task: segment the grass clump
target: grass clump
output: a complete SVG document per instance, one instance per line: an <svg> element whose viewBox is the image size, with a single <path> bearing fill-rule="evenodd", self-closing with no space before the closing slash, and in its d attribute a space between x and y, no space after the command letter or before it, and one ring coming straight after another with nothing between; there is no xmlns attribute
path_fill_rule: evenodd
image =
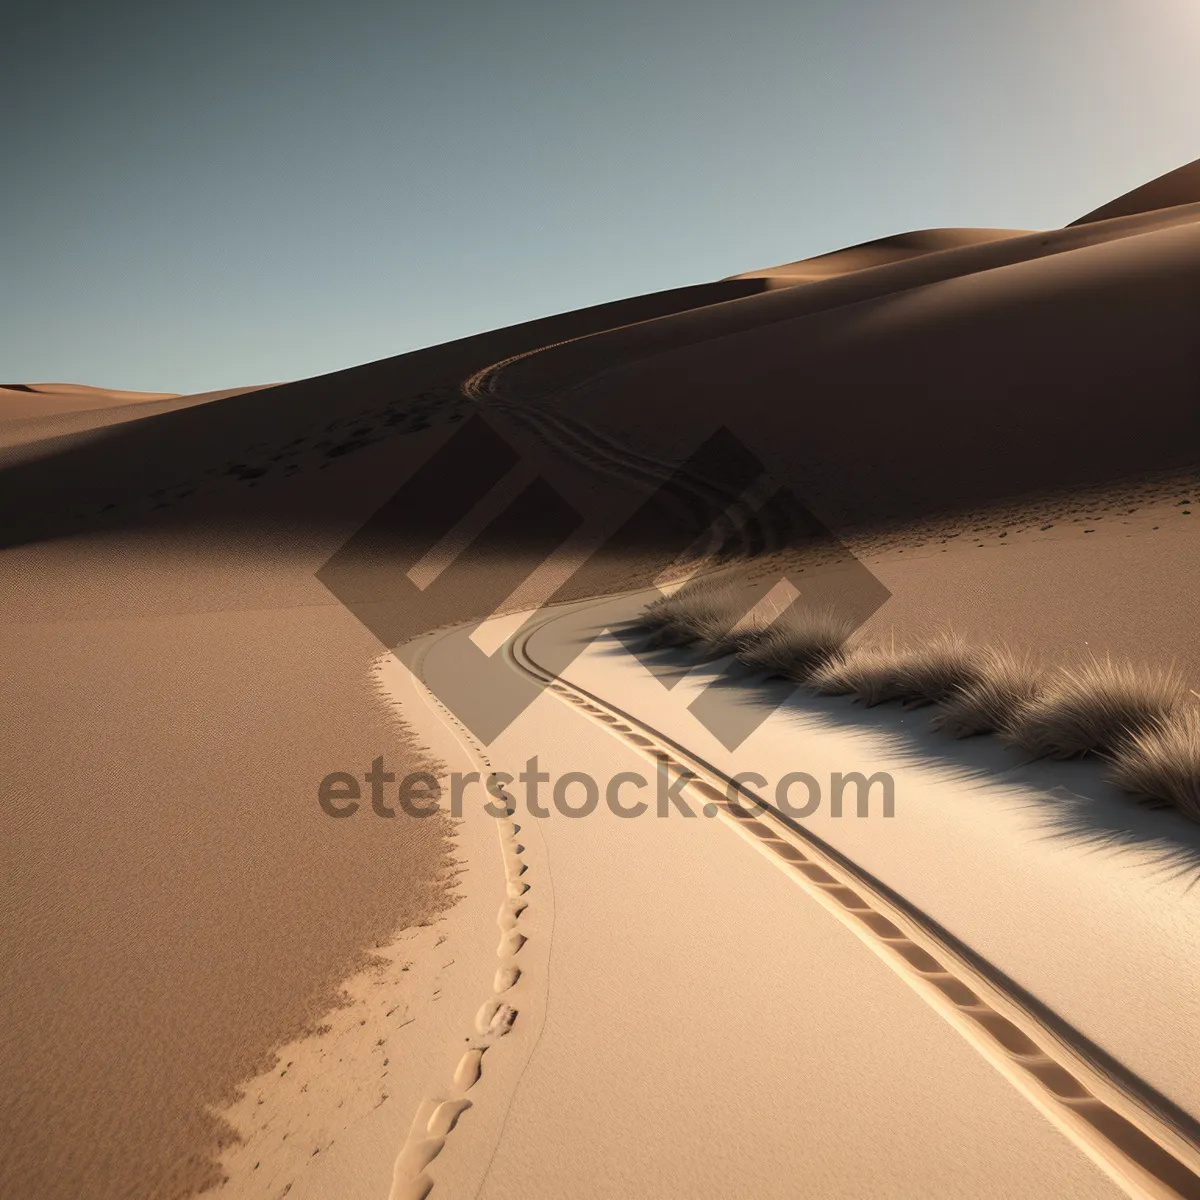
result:
<svg viewBox="0 0 1200 1200"><path fill-rule="evenodd" d="M748 652L788 613L777 605L753 603L754 591L744 582L724 576L709 577L686 584L676 592L652 602L642 613L640 624L651 632L647 649L681 646L696 646L704 660ZM803 621L787 620L786 627L794 638L801 636ZM848 636L851 629L848 625L841 640Z"/></svg>
<svg viewBox="0 0 1200 1200"><path fill-rule="evenodd" d="M1186 698L1186 685L1171 671L1095 659L1078 668L1061 668L1049 678L1040 693L1017 711L1000 735L1007 743L1036 757L1069 758L1089 753L1113 754L1133 738L1172 721Z"/></svg>
<svg viewBox="0 0 1200 1200"><path fill-rule="evenodd" d="M1143 801L1159 807L1173 807L1193 820L1200 821L1200 710L1189 707L1177 711L1132 735L1115 750L1109 775L1110 781Z"/></svg>
<svg viewBox="0 0 1200 1200"><path fill-rule="evenodd" d="M753 608L748 618L746 588L726 576L699 579L647 606L640 619L652 646L697 646L707 658L733 653L747 667L800 684L821 695L857 695L868 707L893 700L910 705L937 704L931 728L957 738L995 732L1007 744L1037 758L1067 759L1092 753L1110 759L1109 780L1144 803L1173 808L1200 823L1200 708L1187 703L1187 685L1174 671L1097 659L1047 672L1007 648L977 648L948 632L919 645L852 644L855 623L829 609L807 609L795 603L780 613Z"/></svg>
<svg viewBox="0 0 1200 1200"><path fill-rule="evenodd" d="M830 609L807 609L791 607L762 629L749 631L735 651L739 660L751 668L798 683L807 683L816 671L828 664L844 660L849 640L856 627L853 622Z"/></svg>
<svg viewBox="0 0 1200 1200"><path fill-rule="evenodd" d="M661 648L712 642L728 634L741 615L744 604L743 594L732 580L718 577L707 577L685 584L682 588L647 605L640 617L640 624L652 633L647 648Z"/></svg>
<svg viewBox="0 0 1200 1200"><path fill-rule="evenodd" d="M867 645L856 647L840 659L832 659L816 670L808 681L815 691L823 695L858 694L868 707L890 701L901 701L914 706L942 701L956 691L978 682L983 673L983 653L955 635L943 634L920 646L901 648Z"/></svg>
<svg viewBox="0 0 1200 1200"><path fill-rule="evenodd" d="M1019 657L1007 649L989 648L982 652L979 677L944 696L930 725L933 729L957 738L1006 731L1025 708L1041 694L1042 686L1039 672L1027 656Z"/></svg>

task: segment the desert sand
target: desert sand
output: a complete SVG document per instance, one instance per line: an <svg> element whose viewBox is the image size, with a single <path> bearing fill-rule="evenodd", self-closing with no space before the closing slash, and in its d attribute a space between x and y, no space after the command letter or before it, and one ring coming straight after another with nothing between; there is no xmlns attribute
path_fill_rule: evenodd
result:
<svg viewBox="0 0 1200 1200"><path fill-rule="evenodd" d="M125 404L148 403L153 401L175 398L176 393L158 393L108 389L76 384L48 383L0 385L0 420L15 417L50 415L57 413L84 411Z"/></svg>
<svg viewBox="0 0 1200 1200"><path fill-rule="evenodd" d="M437 703L436 690L479 669L468 646L484 642L504 669L525 608L646 587L697 513L666 495L578 572L604 535L585 519L534 583L547 508L466 554L445 553L447 583L390 612L389 588L447 532L440 503L489 461L468 456L423 502L387 511L392 494L479 412L515 448L520 485L540 479L582 513L631 514L683 457L723 426L853 551L891 593L871 626L914 637L946 624L1060 657L1107 651L1200 673L1195 627L1196 270L1200 268L1200 205L1192 166L1058 231L926 230L708 284L560 315L306 381L187 397L32 384L0 391L6 754L4 1108L0 1193L17 1196L242 1196L493 1195L1037 1195L1190 1194L1142 1187L1017 1070L999 1059L727 821L556 821L510 830L474 810L461 821L325 817L315 799L330 771L470 769L544 754L554 770L634 770L646 750L550 691L484 749ZM1013 978L1116 1068L1087 1079L1117 1111L1152 1092L1163 1104L1132 1113L1184 1160L1198 1104L1186 1045L1196 925L1188 896L1100 854L1085 835L1042 844L1018 810L1055 786L1031 777L1022 796L974 777L968 795L946 760L917 754L902 837L867 823L836 827L849 854ZM759 762L827 761L895 753L894 731L819 712L773 716L752 749ZM597 644L573 665L573 681L684 741L700 737L652 677ZM732 512L729 524L764 572L820 568L820 555ZM416 679L326 586L336 578L375 629L402 630L423 664ZM1175 853L1189 843L1174 817L1142 838ZM325 565L382 508L345 571ZM499 610L518 615L470 643L471 625ZM716 462L714 486L742 490L734 462Z"/></svg>
<svg viewBox="0 0 1200 1200"><path fill-rule="evenodd" d="M1030 233L1026 231L964 228L921 230L876 240L800 261L740 274L734 278L765 279L770 287L788 286L841 276L872 267L901 262L946 250L953 250Z"/></svg>
<svg viewBox="0 0 1200 1200"><path fill-rule="evenodd" d="M1166 173L1101 206L1073 222L1077 225L1194 203L1200 200L1200 159Z"/></svg>

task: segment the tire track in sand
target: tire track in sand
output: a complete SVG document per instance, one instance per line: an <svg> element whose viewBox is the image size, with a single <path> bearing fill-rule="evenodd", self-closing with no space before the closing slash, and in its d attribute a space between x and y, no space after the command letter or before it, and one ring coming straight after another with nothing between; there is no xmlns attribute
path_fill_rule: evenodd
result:
<svg viewBox="0 0 1200 1200"><path fill-rule="evenodd" d="M709 532L684 554L684 561L721 560L773 550L785 546L790 526L752 488L750 494L736 493L725 484L693 472L680 471L678 464L637 451L574 417L539 409L500 393L499 386L503 371L509 366L584 337L541 346L493 363L462 381L461 393L472 402L489 404L556 449L580 463L621 479L658 487L701 525L711 520ZM711 521L712 512L719 513L715 521Z"/></svg>
<svg viewBox="0 0 1200 1200"><path fill-rule="evenodd" d="M505 645L506 660L647 757L674 774L689 772L696 778L684 789L700 801L705 816L719 816L864 943L950 1024L1028 1100L1128 1194L1153 1200L1200 1200L1200 1126L1153 1091L901 897L814 834L658 730L593 693L542 668L532 656L527 643L540 628L565 614L553 612Z"/></svg>

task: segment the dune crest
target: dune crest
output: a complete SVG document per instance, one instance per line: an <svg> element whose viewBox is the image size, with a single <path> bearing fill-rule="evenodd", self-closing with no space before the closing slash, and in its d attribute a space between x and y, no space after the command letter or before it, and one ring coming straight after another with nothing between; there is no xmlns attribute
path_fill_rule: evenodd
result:
<svg viewBox="0 0 1200 1200"><path fill-rule="evenodd" d="M1200 158L1190 163L1156 178L1122 195L1077 219L1070 225L1080 225L1167 208L1200 202Z"/></svg>
<svg viewBox="0 0 1200 1200"><path fill-rule="evenodd" d="M87 385L64 383L0 383L0 420L90 411L131 404L145 403L176 398L178 394L165 392L149 392L109 389Z"/></svg>
<svg viewBox="0 0 1200 1200"><path fill-rule="evenodd" d="M745 273L731 277L735 279L767 279L775 282L775 287L837 277L871 267L900 262L938 252L962 248L1024 235L1030 232L1025 230L966 228L936 228L908 232L869 241L813 257Z"/></svg>

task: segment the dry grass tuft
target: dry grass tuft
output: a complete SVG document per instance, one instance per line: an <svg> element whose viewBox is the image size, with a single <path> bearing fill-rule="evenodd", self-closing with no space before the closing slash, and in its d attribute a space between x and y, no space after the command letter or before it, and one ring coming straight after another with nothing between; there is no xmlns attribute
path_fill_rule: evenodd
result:
<svg viewBox="0 0 1200 1200"><path fill-rule="evenodd" d="M810 673L809 686L819 695L851 695L856 693L865 697L878 695L893 677L895 660L894 652L874 644L863 644L849 649L843 656L828 661Z"/></svg>
<svg viewBox="0 0 1200 1200"><path fill-rule="evenodd" d="M1137 667L1107 660L1094 660L1078 668L1061 668L1046 683L1040 694L1020 709L1000 734L1007 743L1037 757L1068 758L1090 753L1111 754L1138 735L1171 721L1183 704L1187 691L1184 682L1170 670Z"/></svg>
<svg viewBox="0 0 1200 1200"><path fill-rule="evenodd" d="M1109 777L1112 782L1146 802L1158 806L1171 806L1192 819L1200 822L1200 709L1189 707L1174 712L1168 717L1131 736L1115 751Z"/></svg>
<svg viewBox="0 0 1200 1200"><path fill-rule="evenodd" d="M858 694L868 706L890 701L901 701L914 705L941 701L957 690L978 682L983 672L983 653L955 635L943 634L918 647L900 648L866 645L852 649L844 658L830 661L813 673L810 684L820 694Z"/></svg>
<svg viewBox="0 0 1200 1200"><path fill-rule="evenodd" d="M740 588L728 578L708 577L686 584L682 588L647 605L640 617L642 626L651 631L650 648L689 645L699 642L711 642L727 634L740 616L745 604L744 596Z"/></svg>
<svg viewBox="0 0 1200 1200"><path fill-rule="evenodd" d="M728 581L709 577L685 584L676 591L658 598L644 607L639 619L642 626L648 629L657 629L669 626L676 622L680 615L689 608L711 604L725 593L728 588Z"/></svg>
<svg viewBox="0 0 1200 1200"><path fill-rule="evenodd" d="M977 680L953 691L940 701L940 709L931 722L932 728L958 738L1007 730L1027 705L1037 698L1041 691L1040 672L1027 656L1019 657L1006 649L992 648L983 650L980 664L981 674Z"/></svg>
<svg viewBox="0 0 1200 1200"><path fill-rule="evenodd" d="M810 610L791 607L763 629L750 631L735 650L740 661L751 668L798 683L808 682L815 671L829 663L843 659L847 644L856 627L853 622L829 609Z"/></svg>
<svg viewBox="0 0 1200 1200"><path fill-rule="evenodd" d="M868 706L890 701L940 706L931 727L958 738L995 732L1008 744L1034 756L1063 759L1093 753L1111 758L1110 781L1147 803L1171 807L1200 822L1200 708L1186 704L1187 686L1173 671L1094 659L1080 667L1058 669L1048 676L1027 658L1002 648L976 648L948 633L919 646L851 645L855 624L827 609L810 610L792 605L782 613L757 611L746 620L747 591L727 576L702 578L649 605L640 618L654 645L699 645L707 658L732 653L749 667L808 686L820 695L859 695Z"/></svg>

